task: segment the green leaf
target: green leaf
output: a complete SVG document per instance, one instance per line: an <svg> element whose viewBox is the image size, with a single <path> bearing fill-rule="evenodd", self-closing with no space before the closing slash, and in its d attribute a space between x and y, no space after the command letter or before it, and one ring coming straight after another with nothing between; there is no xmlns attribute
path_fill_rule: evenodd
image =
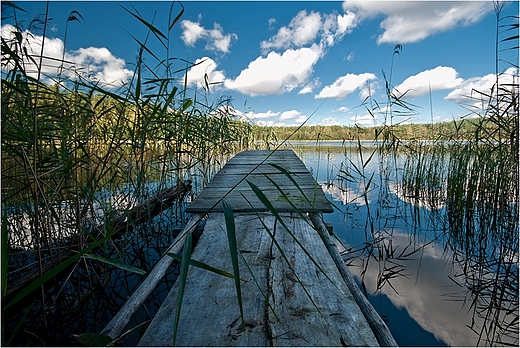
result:
<svg viewBox="0 0 520 348"><path fill-rule="evenodd" d="M244 321L243 306L241 292L240 276L238 260L238 251L236 239L236 233L234 217L233 210L230 204L223 198L222 202L225 219L231 258L235 280L235 284L237 295L240 312L241 313L242 325L245 325Z"/></svg>
<svg viewBox="0 0 520 348"><path fill-rule="evenodd" d="M189 263L190 265L195 267L209 271L219 275L234 279L235 277L234 275L220 269L211 266L203 262L197 260L191 259L190 258ZM182 255L171 253L167 253L167 255L173 258L178 261L182 261ZM246 280L242 279L240 280L244 281Z"/></svg>
<svg viewBox="0 0 520 348"><path fill-rule="evenodd" d="M164 43L161 39L162 36L162 38L167 40L167 38L160 30L150 23L138 15L134 13L123 7L124 11L125 10L133 16L139 21L147 27L158 39L162 44L166 47Z"/></svg>
<svg viewBox="0 0 520 348"><path fill-rule="evenodd" d="M170 31L174 26L180 19L184 13L185 9L182 3L180 2L178 3L181 5L182 9L170 25L168 30ZM172 6L173 8L173 3Z"/></svg>
<svg viewBox="0 0 520 348"><path fill-rule="evenodd" d="M182 111L186 111L193 103L193 101L192 100L188 98L189 99L184 100L181 110Z"/></svg>
<svg viewBox="0 0 520 348"><path fill-rule="evenodd" d="M87 258L100 261L117 267L124 270L135 273L143 275L147 272L139 268L132 266L113 260L100 256L92 254L87 254L83 257Z"/></svg>
<svg viewBox="0 0 520 348"><path fill-rule="evenodd" d="M75 338L83 345L87 346L104 347L112 344L113 341L112 338L106 335L95 333L83 333L85 334L78 335L74 335Z"/></svg>
<svg viewBox="0 0 520 348"><path fill-rule="evenodd" d="M28 13L27 12L26 10L16 5L11 1L6 1L1 3L5 6L8 6L23 12L24 12Z"/></svg>

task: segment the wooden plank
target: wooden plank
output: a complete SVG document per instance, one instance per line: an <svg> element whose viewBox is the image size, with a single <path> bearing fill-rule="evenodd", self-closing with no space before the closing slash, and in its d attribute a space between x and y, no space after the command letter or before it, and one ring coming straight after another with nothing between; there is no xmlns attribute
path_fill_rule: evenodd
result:
<svg viewBox="0 0 520 348"><path fill-rule="evenodd" d="M247 212L264 212L269 210L259 199L251 189L239 190L235 189L228 194L228 190L215 189L210 191L204 191L197 197L198 203L195 209L188 207L187 212L198 212L203 211L222 212L221 198L225 195L225 200L232 206L234 211ZM287 201L285 197L276 189L265 190L261 190L267 198L275 207L278 212L289 212L297 210L301 212L332 212L332 208L328 206L328 202L325 197L321 195L319 190L315 196L315 194L308 191L306 195L310 202L303 198L300 191L296 189L288 190L284 192L291 202Z"/></svg>
<svg viewBox="0 0 520 348"><path fill-rule="evenodd" d="M273 249L269 273L271 290L269 299L276 315L270 309L268 318L273 346L378 346L377 341L363 315L343 280L324 245L314 229L304 219L288 218L286 224L293 235L280 225L276 230L276 239L284 250ZM294 237L303 245L306 251L294 241Z"/></svg>
<svg viewBox="0 0 520 348"><path fill-rule="evenodd" d="M321 189L302 162L292 150L268 151L262 150L258 151L245 151L238 154L234 157L220 170L196 199L185 210L189 213L208 213L212 211L222 211L220 202L224 196L236 212L268 211L268 210L254 194L247 181L254 183L267 197L276 210L284 212L297 210L303 212L320 212L329 213L334 211ZM292 173L292 177L296 184L281 171L268 163L275 163ZM294 205L291 205L284 196L269 179L273 180L282 190Z"/></svg>
<svg viewBox="0 0 520 348"><path fill-rule="evenodd" d="M266 268L268 264L271 245L271 240L256 216L250 215L236 215L237 244L248 264L249 269L240 261L240 269L242 281L242 291L246 329L240 329L240 313L236 296L234 280L198 268L190 267L183 301L176 345L181 346L268 346L268 338L264 320L265 302L264 295L267 291L267 283L265 279ZM207 222L203 233L192 255L192 259L203 261L214 267L233 273L223 214L212 214ZM138 346L157 346L172 345L175 310L177 303L178 288L177 283L169 294L140 341ZM276 219L268 214L261 217L267 225L273 228Z"/></svg>
<svg viewBox="0 0 520 348"><path fill-rule="evenodd" d="M250 175L245 176L241 174L233 174L219 175L213 178L210 183L206 186L205 190L216 188L233 188L238 184L243 188L245 187L250 188L246 181L250 181L260 188L275 188L274 182L280 186L294 188L298 187L302 188L307 187L319 187L318 183L313 178L308 175L295 174L291 176L298 186L291 182L286 182L290 179L283 173L263 174L255 173Z"/></svg>
<svg viewBox="0 0 520 348"><path fill-rule="evenodd" d="M235 214L237 245L248 265L240 262L245 327L241 327L240 314L233 280L196 268L190 268L182 306L176 345L183 346L341 346L345 345L362 346L376 346L377 341L363 315L342 279L319 236L309 223L294 215L286 213L281 215L285 223L328 276L324 275L276 219L270 214L259 215L284 252L279 251L257 216L247 214ZM213 213L191 257L232 273L223 213ZM177 285L175 285L140 341L138 346L154 346L171 345L177 296Z"/></svg>

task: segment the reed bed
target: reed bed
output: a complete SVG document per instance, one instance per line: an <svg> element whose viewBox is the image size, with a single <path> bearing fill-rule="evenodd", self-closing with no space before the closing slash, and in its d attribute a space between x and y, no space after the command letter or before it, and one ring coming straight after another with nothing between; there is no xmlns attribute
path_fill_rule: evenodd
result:
<svg viewBox="0 0 520 348"><path fill-rule="evenodd" d="M500 60L500 51L512 49L504 46L517 41L518 17L501 17L502 3L495 3L497 18L497 51L496 82L490 91L474 91L474 101L484 106L479 110L469 107L470 113L462 121L454 122L453 132L444 134L432 133L431 139L403 137L397 130L401 123L414 114L414 107L392 93L391 71L386 85L388 97L384 123L376 132L376 150L370 150L359 143L359 151L351 151L339 167L335 185L351 197L348 202L363 202L367 217L364 228L366 241L362 245L350 247L344 254L345 261L361 266L361 286L365 289L364 276L372 262L378 263L377 291L392 286L392 280L397 277L407 276L406 262L414 257L420 256L424 249L435 240L443 240L446 255L451 255L453 268L463 270L451 280L464 291L450 296L467 305L474 319L468 328L476 333L476 345L518 345L518 292L519 152L518 65ZM413 234L408 245L393 245L394 221L398 217L413 224L415 230L431 235L429 243L413 242L421 236ZM380 105L369 97L365 103L366 110L375 116ZM368 169L372 166L379 166L378 175ZM394 52L394 58L403 49L398 44ZM377 200L376 209L369 202ZM396 195L401 203L394 205Z"/></svg>
<svg viewBox="0 0 520 348"><path fill-rule="evenodd" d="M182 213L185 199L181 198L171 210L131 231L116 235L105 222L125 212L162 190L189 180L201 187L229 156L252 144L251 126L230 114L230 99L211 101L206 90L187 90L181 78L194 64L171 57L169 33L185 11L180 5L172 4L171 15L164 31L148 22L132 9L124 9L148 29L147 39L135 41L139 51L132 80L118 89L85 79L68 61L51 61L27 46L23 27L16 20L20 7L11 3L2 3L3 17L13 19L13 31L2 39L2 277L3 315L16 320L2 320L2 344L78 344L72 333L101 331L100 325L116 312L124 300L121 296L130 293L171 240L177 227L185 223L187 217ZM30 284L24 283L17 296L6 296L12 286L36 270L36 277ZM37 23L45 39L48 23L48 13L28 25L33 29ZM165 52L150 52L146 45L152 38L164 44ZM68 26L82 21L81 15L74 10L66 20ZM153 304L148 303L140 315L151 316ZM102 240L90 231L93 226L101 226ZM165 291L176 274L172 274L160 291ZM173 64L179 60L183 66L175 68ZM60 318L66 312L71 319ZM78 323L65 329L70 322Z"/></svg>

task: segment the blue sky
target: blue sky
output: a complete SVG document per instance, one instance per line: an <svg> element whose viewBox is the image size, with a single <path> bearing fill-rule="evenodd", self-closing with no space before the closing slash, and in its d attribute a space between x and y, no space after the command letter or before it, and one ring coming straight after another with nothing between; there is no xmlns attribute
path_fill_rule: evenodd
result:
<svg viewBox="0 0 520 348"><path fill-rule="evenodd" d="M188 71L188 94L202 93L213 101L222 96L231 96L236 114L262 125L297 125L308 119L306 124L373 125L383 123L386 103L384 73L389 79L393 57L392 85L398 94L406 92L403 100L416 105L414 115L396 116L392 122L420 123L452 120L468 114L475 101L467 98L473 88L487 92L495 80L495 40L496 20L492 2L363 1L328 2L288 1L251 2L247 1L184 1L184 15L170 31L169 55L193 62L205 61ZM51 1L49 7L51 22L46 34L45 55L59 58L63 56L90 71L87 77L116 88L129 79L133 73L139 46L134 38L144 42L148 32L147 28L122 7L137 13L166 34L172 2L115 2L109 1L87 2ZM14 2L28 13L17 12L19 22L33 48L42 40L42 29L28 24L34 17L45 13L46 2ZM166 58L166 49L151 35L146 44L159 58ZM369 93L380 109L371 116L361 104ZM68 16L73 11L80 13L84 20L69 22L66 43L64 35ZM509 2L504 9L505 15L518 16L518 2ZM9 37L11 20L3 12L2 37ZM519 72L502 62L499 69L508 79ZM502 58L518 64L518 50L502 52ZM208 94L201 88L205 73L213 83ZM181 6L177 2L173 7L173 18L180 12ZM396 44L403 45L399 55L393 55ZM182 69L186 64L178 59L175 68ZM50 76L56 73L55 67L44 72ZM153 58L147 55L146 62L153 66ZM178 79L183 81L184 73L178 72Z"/></svg>

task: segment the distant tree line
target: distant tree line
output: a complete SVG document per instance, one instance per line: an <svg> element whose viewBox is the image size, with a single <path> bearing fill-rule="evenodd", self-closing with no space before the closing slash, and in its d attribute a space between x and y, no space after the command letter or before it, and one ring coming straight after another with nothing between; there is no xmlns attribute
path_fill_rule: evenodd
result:
<svg viewBox="0 0 520 348"><path fill-rule="evenodd" d="M483 125L491 131L495 125L491 122L485 122L481 119L465 119L457 121L444 122L429 124L415 124L385 125L373 127L349 126L338 126L340 125L326 126L316 125L299 127L295 126L277 127L253 126L253 134L257 140L266 141L297 140L341 140L352 141L363 140L367 141L376 140L383 140L383 136L391 134L395 138L403 140L429 140L438 141L475 139L475 133L477 129L481 129Z"/></svg>

